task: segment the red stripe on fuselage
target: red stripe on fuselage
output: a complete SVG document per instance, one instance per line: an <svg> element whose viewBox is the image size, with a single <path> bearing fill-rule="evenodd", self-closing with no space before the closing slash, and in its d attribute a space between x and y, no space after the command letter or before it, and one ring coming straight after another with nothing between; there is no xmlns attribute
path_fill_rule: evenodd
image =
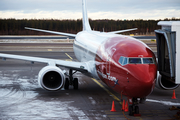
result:
<svg viewBox="0 0 180 120"><path fill-rule="evenodd" d="M99 47L95 60L96 60L96 68L99 78L111 88L115 91L121 94L121 92L129 97L141 98L146 96L150 94L152 91L155 83L157 67L156 64L129 64L122 66L119 62L119 60L121 56L128 57L155 57L154 53L151 51L149 47L143 43L133 38L124 36L120 36L118 37L114 37L107 40Z"/></svg>

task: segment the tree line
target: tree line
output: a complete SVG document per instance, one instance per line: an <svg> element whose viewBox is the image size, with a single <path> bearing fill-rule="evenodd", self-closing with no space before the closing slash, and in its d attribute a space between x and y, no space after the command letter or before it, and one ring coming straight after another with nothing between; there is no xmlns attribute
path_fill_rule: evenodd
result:
<svg viewBox="0 0 180 120"><path fill-rule="evenodd" d="M51 35L48 33L39 32L28 30L27 30L23 27L29 27L42 29L55 31L71 33L75 33L74 34L80 31L82 31L82 21L81 19L73 20L66 20L48 19L0 19L0 35ZM156 24L160 21L175 21L180 20L180 17L179 19L175 18L169 19L167 18L163 20L144 20L140 19L136 20L111 20L107 19L97 20L91 20L90 18L90 24L92 29L98 31L102 31L106 32L119 30L126 29L134 28L138 28L138 30L125 33L126 34L135 34L139 35L150 34L154 34L154 30L159 29L161 28Z"/></svg>

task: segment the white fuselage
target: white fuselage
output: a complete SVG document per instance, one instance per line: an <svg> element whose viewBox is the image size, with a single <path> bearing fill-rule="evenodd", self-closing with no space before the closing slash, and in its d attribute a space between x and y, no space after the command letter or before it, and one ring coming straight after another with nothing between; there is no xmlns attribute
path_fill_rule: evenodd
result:
<svg viewBox="0 0 180 120"><path fill-rule="evenodd" d="M89 67L89 73L90 71L91 75L87 75L93 77L100 79L99 78L97 74L95 63L95 56L96 58L98 48L107 40L112 37L119 36L119 35L107 33L104 33L96 31L83 31L78 33L74 41L73 47L75 56L79 60L77 61L83 62L87 62Z"/></svg>
<svg viewBox="0 0 180 120"><path fill-rule="evenodd" d="M79 32L76 37L74 43L73 47L76 58L81 62L95 61L95 58L97 51L101 44L107 40L112 37L118 36L119 35L98 32L99 31L81 31L83 32Z"/></svg>

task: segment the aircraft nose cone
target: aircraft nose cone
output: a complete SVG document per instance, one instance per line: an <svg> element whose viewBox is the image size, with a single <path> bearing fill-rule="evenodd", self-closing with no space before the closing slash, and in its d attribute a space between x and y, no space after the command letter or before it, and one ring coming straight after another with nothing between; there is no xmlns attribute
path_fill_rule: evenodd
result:
<svg viewBox="0 0 180 120"><path fill-rule="evenodd" d="M150 77L148 78L146 78L139 80L139 86L137 88L137 93L138 93L140 97L144 97L149 95L153 90L155 81L154 78Z"/></svg>
<svg viewBox="0 0 180 120"><path fill-rule="evenodd" d="M130 89L126 91L128 91L128 93L131 97L140 98L147 96L153 91L155 80L154 82L154 78L148 78L144 79L142 78L140 79L132 78L130 83L131 85L132 86L127 89Z"/></svg>
<svg viewBox="0 0 180 120"><path fill-rule="evenodd" d="M142 67L138 72L138 70L130 72L133 73L129 75L129 85L132 87L129 87L127 91L129 92L130 96L138 98L141 98L146 96L150 94L153 90L155 84L156 72L156 67L152 66L147 66L149 67Z"/></svg>

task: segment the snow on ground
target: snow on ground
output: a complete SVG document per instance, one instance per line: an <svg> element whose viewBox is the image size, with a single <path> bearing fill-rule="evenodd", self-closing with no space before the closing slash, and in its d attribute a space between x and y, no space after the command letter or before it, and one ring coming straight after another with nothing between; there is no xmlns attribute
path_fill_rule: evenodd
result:
<svg viewBox="0 0 180 120"><path fill-rule="evenodd" d="M10 72L8 75L6 71L0 71L0 118L3 119L27 119L25 118L32 119L64 119L73 120L73 117L77 116L78 119L84 120L88 120L88 118L84 112L78 108L76 108L70 105L75 101L62 101L58 98L49 97L47 100L43 98L43 95L42 96L34 89L39 89L39 88L37 80L37 76L34 77L34 81L29 82L29 77L24 75L19 75L20 72L23 72L21 71L7 71ZM39 99L39 97L42 97L42 99ZM65 94L68 95L70 94Z"/></svg>

